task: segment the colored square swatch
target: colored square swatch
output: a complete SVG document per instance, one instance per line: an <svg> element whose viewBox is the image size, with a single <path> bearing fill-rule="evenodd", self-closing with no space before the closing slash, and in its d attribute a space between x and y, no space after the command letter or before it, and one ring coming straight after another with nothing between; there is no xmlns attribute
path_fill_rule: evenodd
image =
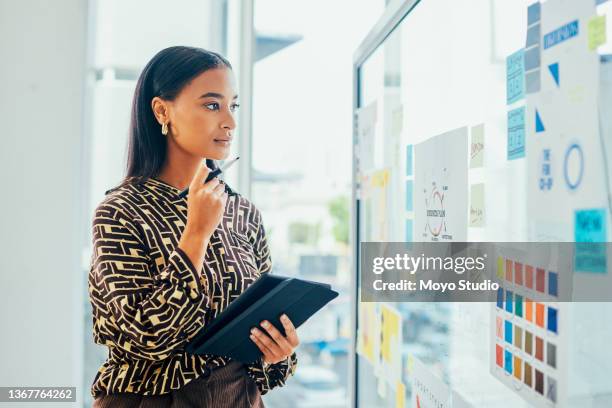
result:
<svg viewBox="0 0 612 408"><path fill-rule="evenodd" d="M557 315L558 317L557 309L549 306L548 308L547 319L547 329L553 333L557 333L558 326L557 325Z"/></svg>
<svg viewBox="0 0 612 408"><path fill-rule="evenodd" d="M536 271L536 290L543 293L545 292L545 283L546 275L545 270L541 268L537 268Z"/></svg>
<svg viewBox="0 0 612 408"><path fill-rule="evenodd" d="M517 379L522 380L522 359L516 356L514 356L514 375Z"/></svg>
<svg viewBox="0 0 612 408"><path fill-rule="evenodd" d="M542 372L537 369L535 369L535 387L536 391L542 395L544 395L544 377Z"/></svg>
<svg viewBox="0 0 612 408"><path fill-rule="evenodd" d="M505 323L505 341L508 343L512 344L512 324L510 321L506 320Z"/></svg>
<svg viewBox="0 0 612 408"><path fill-rule="evenodd" d="M543 304L539 303L536 303L536 324L540 327L544 328L544 312L545 308Z"/></svg>
<svg viewBox="0 0 612 408"><path fill-rule="evenodd" d="M513 265L512 260L506 259L506 280L512 282L512 269Z"/></svg>
<svg viewBox="0 0 612 408"><path fill-rule="evenodd" d="M515 283L522 286L523 284L523 267L522 263L516 262L514 265L514 273Z"/></svg>
<svg viewBox="0 0 612 408"><path fill-rule="evenodd" d="M543 362L544 360L544 350L543 339L537 336L536 335L535 342L535 358Z"/></svg>
<svg viewBox="0 0 612 408"><path fill-rule="evenodd" d="M549 376L547 376L547 386L546 397L551 401L554 403L557 402L557 383L555 379Z"/></svg>
<svg viewBox="0 0 612 408"><path fill-rule="evenodd" d="M525 330L524 349L527 354L532 355L533 353L533 336L531 332L527 330Z"/></svg>
<svg viewBox="0 0 612 408"><path fill-rule="evenodd" d="M518 349L522 349L523 332L521 327L515 324L514 329L514 346L518 348Z"/></svg>
<svg viewBox="0 0 612 408"><path fill-rule="evenodd" d="M497 293L497 307L501 309L503 309L503 288L499 287Z"/></svg>
<svg viewBox="0 0 612 408"><path fill-rule="evenodd" d="M500 345L496 345L496 363L498 366L503 368L503 349Z"/></svg>
<svg viewBox="0 0 612 408"><path fill-rule="evenodd" d="M555 344L548 342L547 343L547 347L546 356L547 364L553 368L556 368L556 348Z"/></svg>
<svg viewBox="0 0 612 408"><path fill-rule="evenodd" d="M496 334L498 338L502 339L503 337L503 323L502 318L498 316L497 318L496 316Z"/></svg>
<svg viewBox="0 0 612 408"><path fill-rule="evenodd" d="M533 383L532 378L532 366L526 361L525 360L524 367L524 382L527 386L531 388L533 386L532 383Z"/></svg>
<svg viewBox="0 0 612 408"><path fill-rule="evenodd" d="M529 321L529 322L533 322L533 302L531 299L527 298L526 297L525 306L525 319Z"/></svg>
<svg viewBox="0 0 612 408"><path fill-rule="evenodd" d="M513 292L509 291L506 291L506 311L510 313L513 313Z"/></svg>
<svg viewBox="0 0 612 408"><path fill-rule="evenodd" d="M517 294L515 297L515 314L519 317L523 317L523 300L522 296Z"/></svg>
<svg viewBox="0 0 612 408"><path fill-rule="evenodd" d="M505 371L509 373L510 374L512 374L512 355L510 351L506 350L505 351L504 355L505 357L504 363L505 367Z"/></svg>
<svg viewBox="0 0 612 408"><path fill-rule="evenodd" d="M529 265L525 265L525 286L530 289L533 289L533 278L534 280L533 266Z"/></svg>
<svg viewBox="0 0 612 408"><path fill-rule="evenodd" d="M549 278L548 291L549 295L554 296L558 296L558 274L555 272L549 271Z"/></svg>

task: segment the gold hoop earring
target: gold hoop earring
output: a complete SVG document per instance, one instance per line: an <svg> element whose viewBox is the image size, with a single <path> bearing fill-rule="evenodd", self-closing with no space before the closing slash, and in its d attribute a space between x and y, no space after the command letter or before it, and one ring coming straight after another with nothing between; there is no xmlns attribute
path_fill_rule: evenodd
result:
<svg viewBox="0 0 612 408"><path fill-rule="evenodd" d="M168 134L168 127L167 123L163 123L162 126L161 132L164 136Z"/></svg>

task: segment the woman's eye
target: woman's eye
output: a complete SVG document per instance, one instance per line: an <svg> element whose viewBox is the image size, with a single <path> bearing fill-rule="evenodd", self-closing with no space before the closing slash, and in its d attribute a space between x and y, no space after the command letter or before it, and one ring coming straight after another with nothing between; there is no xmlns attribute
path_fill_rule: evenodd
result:
<svg viewBox="0 0 612 408"><path fill-rule="evenodd" d="M231 107L231 111L233 112L238 108L241 106L238 104L232 104Z"/></svg>
<svg viewBox="0 0 612 408"><path fill-rule="evenodd" d="M219 104L217 103L210 103L203 106L207 107L207 109L212 110L218 110L219 108Z"/></svg>

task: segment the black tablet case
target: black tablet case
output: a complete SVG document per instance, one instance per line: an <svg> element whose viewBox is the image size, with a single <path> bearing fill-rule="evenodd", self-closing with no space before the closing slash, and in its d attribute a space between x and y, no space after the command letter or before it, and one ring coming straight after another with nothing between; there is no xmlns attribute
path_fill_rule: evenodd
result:
<svg viewBox="0 0 612 408"><path fill-rule="evenodd" d="M249 338L251 327L258 327L263 330L260 326L261 320L268 320L285 336L284 329L280 320L280 315L286 313L296 328L338 295L329 285L300 279L273 275L267 273L246 289L238 298L231 302L225 310L211 322L199 331L193 339L186 345L185 349L188 353L216 355L229 357L244 363L250 363L259 359L262 354L256 344Z"/></svg>

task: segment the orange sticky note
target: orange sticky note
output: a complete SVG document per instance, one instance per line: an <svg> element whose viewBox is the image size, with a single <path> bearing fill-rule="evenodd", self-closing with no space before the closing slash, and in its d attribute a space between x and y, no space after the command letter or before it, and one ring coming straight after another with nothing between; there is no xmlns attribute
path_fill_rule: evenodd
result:
<svg viewBox="0 0 612 408"><path fill-rule="evenodd" d="M533 322L533 302L531 299L527 298L526 297L525 304L526 308L525 317L529 322Z"/></svg>
<svg viewBox="0 0 612 408"><path fill-rule="evenodd" d="M543 328L544 326L544 305L540 303L536 303L536 324L541 327Z"/></svg>

